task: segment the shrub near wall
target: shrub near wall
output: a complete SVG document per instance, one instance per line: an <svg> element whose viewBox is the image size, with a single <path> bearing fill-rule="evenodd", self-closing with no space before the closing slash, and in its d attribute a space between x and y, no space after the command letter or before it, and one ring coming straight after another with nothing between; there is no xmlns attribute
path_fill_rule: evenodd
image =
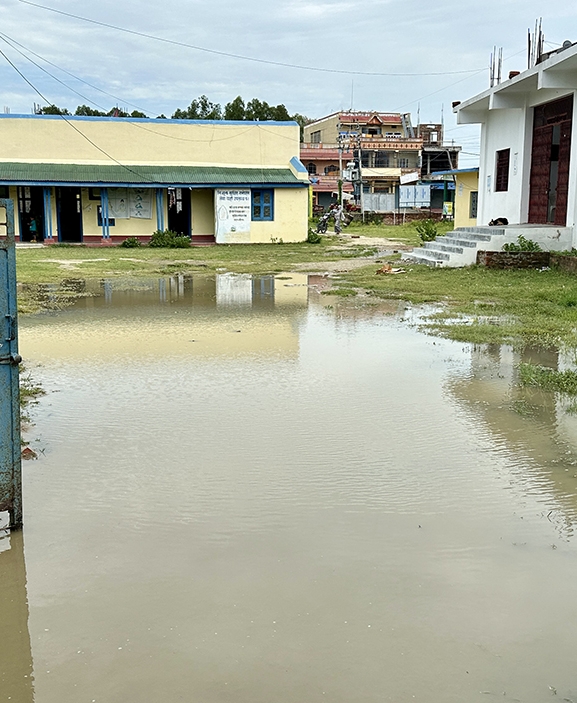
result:
<svg viewBox="0 0 577 703"><path fill-rule="evenodd" d="M550 252L514 252L492 251L477 251L477 264L488 268L497 269L517 269L544 268L549 266L551 256Z"/></svg>

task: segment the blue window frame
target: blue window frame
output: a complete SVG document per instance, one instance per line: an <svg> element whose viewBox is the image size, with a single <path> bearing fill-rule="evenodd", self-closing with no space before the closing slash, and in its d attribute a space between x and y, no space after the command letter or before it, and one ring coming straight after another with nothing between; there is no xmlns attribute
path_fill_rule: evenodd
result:
<svg viewBox="0 0 577 703"><path fill-rule="evenodd" d="M274 218L274 189L261 189L259 190L252 190L251 217L252 221L272 221Z"/></svg>

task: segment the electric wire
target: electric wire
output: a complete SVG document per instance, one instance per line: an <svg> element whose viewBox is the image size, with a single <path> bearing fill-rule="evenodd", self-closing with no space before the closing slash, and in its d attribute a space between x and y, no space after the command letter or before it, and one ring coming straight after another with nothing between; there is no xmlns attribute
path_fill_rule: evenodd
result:
<svg viewBox="0 0 577 703"><path fill-rule="evenodd" d="M19 0L19 2L48 11L82 21L118 31L164 43L191 49L215 55L274 66L302 70L306 70L334 74L389 77L413 77L447 75L454 75L467 73L472 74L485 70L485 68L456 71L448 71L421 73L400 72L396 73L374 72L359 71L318 67L281 62L231 53L178 41L100 21L60 10L27 0Z"/></svg>
<svg viewBox="0 0 577 703"><path fill-rule="evenodd" d="M7 39L8 35L0 32L0 38L34 65L56 81L90 103L106 111L106 108L98 103L79 92L31 59L16 47L11 45L10 41L22 46L19 42L15 42L11 37L9 42ZM127 119L127 123L134 127L147 131L158 136L179 141L198 143L206 142L206 138L198 139L193 139L166 134L161 132L156 129L150 129L142 124ZM249 131L255 125L252 125L238 134L233 134L226 137L217 138L211 137L210 142L220 142L240 137ZM199 126L207 129L215 127L212 123L207 122L207 125L200 124ZM36 56L42 60L46 60L41 55L31 52ZM82 80L70 73L72 77ZM56 69L60 67L55 65Z"/></svg>
<svg viewBox="0 0 577 703"><path fill-rule="evenodd" d="M3 32L0 32L0 35L10 40L14 44L43 61L73 78L106 95L115 99L116 101L135 108L143 113L151 115L149 111L137 105L131 103L122 98L110 93L61 67L47 59ZM90 101L94 104L98 104L93 101Z"/></svg>
<svg viewBox="0 0 577 703"><path fill-rule="evenodd" d="M155 181L123 164L92 140L72 123L64 114L57 115L62 118L66 123L95 148L115 163L129 172L153 184ZM11 60L1 48L0 53L4 58L20 76L41 98L48 105L52 104L35 86Z"/></svg>

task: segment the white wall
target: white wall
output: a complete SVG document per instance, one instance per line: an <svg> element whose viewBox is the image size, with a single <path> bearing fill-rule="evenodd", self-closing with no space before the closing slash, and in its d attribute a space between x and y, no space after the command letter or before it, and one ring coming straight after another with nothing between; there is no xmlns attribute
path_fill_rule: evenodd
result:
<svg viewBox="0 0 577 703"><path fill-rule="evenodd" d="M487 225L491 219L506 217L510 224L519 224L526 221L524 183L528 171L525 154L530 159L530 147L526 151L526 120L528 116L532 121L531 110L523 109L510 109L492 110L487 113L487 120L482 126L479 183L479 201L477 221L479 225ZM496 151L510 148L509 182L508 190L503 192L495 192Z"/></svg>

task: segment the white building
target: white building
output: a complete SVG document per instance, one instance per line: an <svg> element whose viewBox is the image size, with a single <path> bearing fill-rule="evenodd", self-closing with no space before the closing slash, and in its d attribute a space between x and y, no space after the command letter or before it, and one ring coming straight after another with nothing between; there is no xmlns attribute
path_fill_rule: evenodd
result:
<svg viewBox="0 0 577 703"><path fill-rule="evenodd" d="M512 228L505 233L507 241L513 241L519 233L540 243L543 248L561 250L577 246L577 137L573 117L575 97L577 90L577 44L568 44L562 48L543 56L540 63L466 101L454 105L459 124L482 124L481 139L477 224L484 225L497 218L506 218Z"/></svg>

